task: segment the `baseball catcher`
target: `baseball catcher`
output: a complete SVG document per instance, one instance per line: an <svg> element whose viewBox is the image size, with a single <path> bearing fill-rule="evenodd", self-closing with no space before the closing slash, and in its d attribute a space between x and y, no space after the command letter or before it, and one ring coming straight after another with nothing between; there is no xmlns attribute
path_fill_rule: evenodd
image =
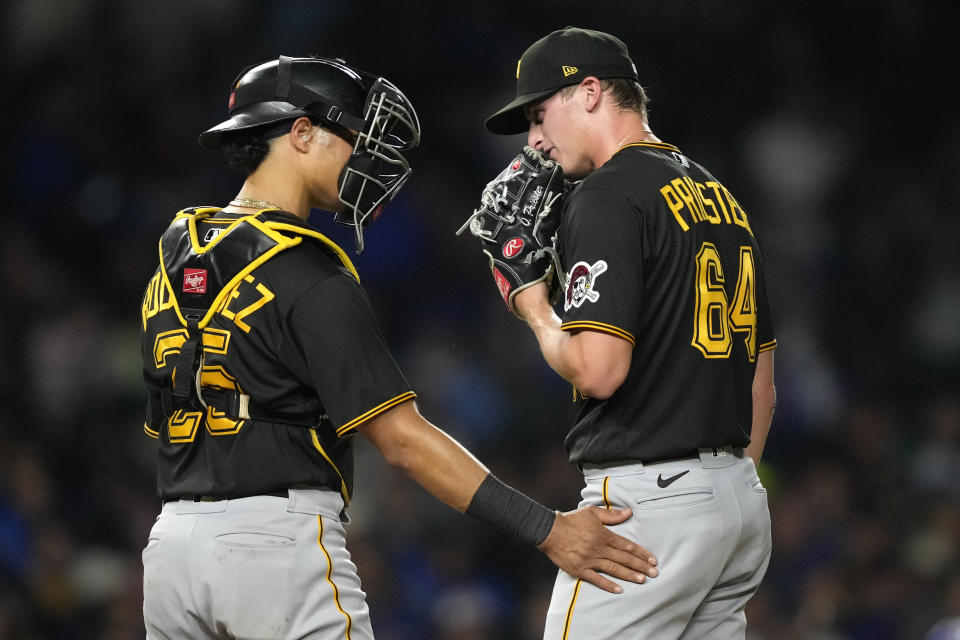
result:
<svg viewBox="0 0 960 640"><path fill-rule="evenodd" d="M561 265L557 242L557 232L560 225L561 203L567 184L560 166L529 146L524 146L522 150L500 174L486 185L482 192L480 205L457 232L458 236L468 228L473 235L481 240L483 251L488 257L495 282L508 307L513 312L513 298L520 291L541 281L546 281L554 299L563 289L564 270Z"/></svg>

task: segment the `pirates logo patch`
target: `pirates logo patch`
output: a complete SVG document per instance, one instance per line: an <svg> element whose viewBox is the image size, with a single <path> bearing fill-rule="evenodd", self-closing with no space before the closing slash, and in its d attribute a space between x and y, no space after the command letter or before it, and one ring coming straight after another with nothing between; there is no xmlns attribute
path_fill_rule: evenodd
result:
<svg viewBox="0 0 960 640"><path fill-rule="evenodd" d="M592 265L582 261L575 264L570 271L564 306L566 312L573 308L579 308L585 301L596 302L599 298L599 292L595 290L596 278L607 270L607 263L603 260L599 260Z"/></svg>

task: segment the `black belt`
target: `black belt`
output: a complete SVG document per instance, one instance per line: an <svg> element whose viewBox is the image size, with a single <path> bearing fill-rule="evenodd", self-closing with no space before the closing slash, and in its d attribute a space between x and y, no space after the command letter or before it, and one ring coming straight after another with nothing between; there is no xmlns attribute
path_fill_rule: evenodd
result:
<svg viewBox="0 0 960 640"><path fill-rule="evenodd" d="M707 447L695 449L689 453L674 457L647 459L643 460L639 459L633 459L603 462L604 463L582 463L578 464L581 471L585 469L599 469L634 464L641 464L646 466L671 462L676 462L699 459L701 453L707 450L712 450L716 456L723 451L736 451L739 447L725 446L720 447Z"/></svg>
<svg viewBox="0 0 960 640"><path fill-rule="evenodd" d="M214 502L226 500L237 499L244 497L265 496L282 497L286 498L289 494L287 490L276 491L252 494L241 496L226 497L205 495L190 494L176 497L163 498L163 504L183 500L198 502Z"/></svg>

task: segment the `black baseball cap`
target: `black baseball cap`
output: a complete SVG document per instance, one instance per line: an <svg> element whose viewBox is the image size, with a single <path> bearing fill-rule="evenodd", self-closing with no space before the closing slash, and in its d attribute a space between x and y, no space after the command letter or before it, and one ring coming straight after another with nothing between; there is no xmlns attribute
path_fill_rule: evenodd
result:
<svg viewBox="0 0 960 640"><path fill-rule="evenodd" d="M577 84L585 77L594 76L600 79L615 78L627 78L639 81L637 71L625 44L617 38L604 32L573 27L568 27L553 32L537 41L525 51L518 62L517 71L517 97L485 121L488 130L497 134L516 134L526 132L530 126L522 109L529 103L549 95L566 86Z"/></svg>

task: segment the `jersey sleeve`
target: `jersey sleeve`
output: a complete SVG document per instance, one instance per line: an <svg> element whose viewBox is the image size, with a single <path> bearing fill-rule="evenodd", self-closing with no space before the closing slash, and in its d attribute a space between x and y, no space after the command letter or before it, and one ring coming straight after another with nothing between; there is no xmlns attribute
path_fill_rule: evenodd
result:
<svg viewBox="0 0 960 640"><path fill-rule="evenodd" d="M606 189L590 189L576 194L565 213L562 234L563 252L568 281L563 302L564 308L562 328L567 331L585 329L603 332L623 338L635 345L643 289L636 284L643 281L643 262L641 238L641 222L637 210L623 197Z"/></svg>
<svg viewBox="0 0 960 640"><path fill-rule="evenodd" d="M325 279L313 286L297 302L289 313L292 332L305 359L312 383L338 436L346 436L358 426L398 405L416 396L390 353L364 291L354 279L344 274Z"/></svg>

